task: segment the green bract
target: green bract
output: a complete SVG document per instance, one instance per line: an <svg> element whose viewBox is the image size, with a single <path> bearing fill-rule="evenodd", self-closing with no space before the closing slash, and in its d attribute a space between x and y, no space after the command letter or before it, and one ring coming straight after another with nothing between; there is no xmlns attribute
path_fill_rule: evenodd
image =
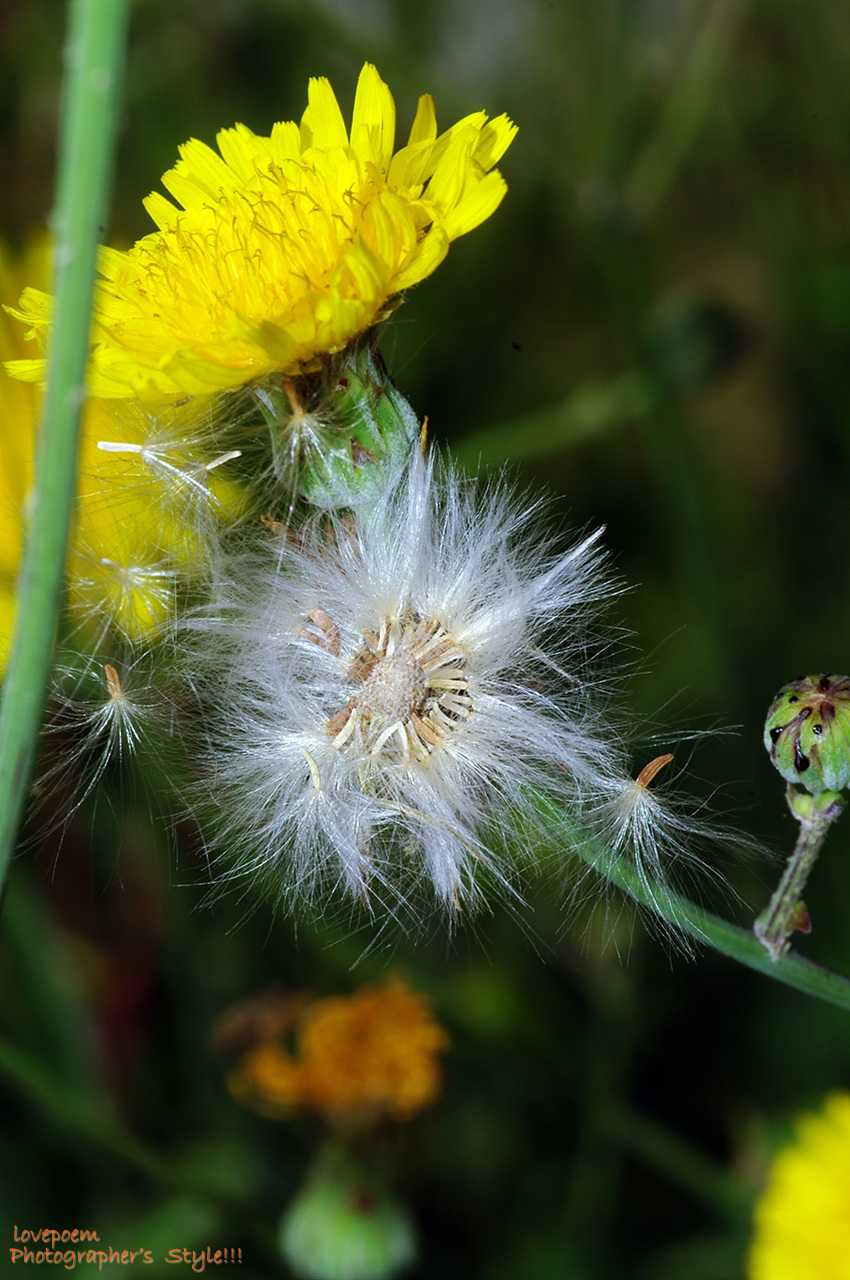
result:
<svg viewBox="0 0 850 1280"><path fill-rule="evenodd" d="M393 384L372 343L366 340L351 344L346 351L328 359L320 371L293 379L268 379L255 385L253 393L271 434L272 458L276 477L290 490L316 506L327 510L381 501L393 474L397 473L420 438L420 426L415 413Z"/></svg>

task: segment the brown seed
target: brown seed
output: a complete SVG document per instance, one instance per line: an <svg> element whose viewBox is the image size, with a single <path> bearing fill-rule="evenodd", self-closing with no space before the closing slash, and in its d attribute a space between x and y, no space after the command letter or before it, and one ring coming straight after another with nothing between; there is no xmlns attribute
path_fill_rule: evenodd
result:
<svg viewBox="0 0 850 1280"><path fill-rule="evenodd" d="M672 753L667 753L653 759L641 770L636 780L637 784L642 787L648 787L659 772L674 758Z"/></svg>
<svg viewBox="0 0 850 1280"><path fill-rule="evenodd" d="M343 708L338 712L327 722L325 727L328 735L334 738L342 731L349 719L353 711L356 704L355 699L351 698Z"/></svg>
<svg viewBox="0 0 850 1280"><path fill-rule="evenodd" d="M104 665L104 673L107 687L110 697L114 700L119 700L123 693L118 673L115 667L108 663Z"/></svg>

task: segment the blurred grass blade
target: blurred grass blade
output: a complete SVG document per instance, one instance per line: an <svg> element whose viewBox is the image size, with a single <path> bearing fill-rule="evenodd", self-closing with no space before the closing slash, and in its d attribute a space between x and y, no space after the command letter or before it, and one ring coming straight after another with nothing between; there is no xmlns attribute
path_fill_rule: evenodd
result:
<svg viewBox="0 0 850 1280"><path fill-rule="evenodd" d="M55 308L48 362L48 383L40 431L35 490L24 559L18 583L18 617L0 713L0 887L4 883L21 816L37 739L62 585L68 530L74 495L78 429L83 398L91 300L98 240L108 200L117 107L125 41L128 0L72 0L70 8L56 198L53 216Z"/></svg>
<svg viewBox="0 0 850 1280"><path fill-rule="evenodd" d="M647 414L651 408L651 393L643 376L636 372L628 372L607 382L591 381L585 383L563 402L466 436L453 446L453 455L459 463L471 468L503 465L506 460L521 461L549 455L611 432Z"/></svg>
<svg viewBox="0 0 850 1280"><path fill-rule="evenodd" d="M705 123L717 109L722 77L730 59L730 54L747 9L746 0L713 0L689 55L681 59L677 76L656 129L638 155L625 188L626 204L644 219L650 220L666 200Z"/></svg>

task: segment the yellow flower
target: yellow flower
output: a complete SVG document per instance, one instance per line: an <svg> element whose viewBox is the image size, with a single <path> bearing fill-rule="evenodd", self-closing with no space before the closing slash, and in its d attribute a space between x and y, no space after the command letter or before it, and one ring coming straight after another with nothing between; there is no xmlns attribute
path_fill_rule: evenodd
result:
<svg viewBox="0 0 850 1280"><path fill-rule="evenodd" d="M327 79L311 79L302 121L274 124L270 137L259 136L240 124L218 133L219 154L194 138L180 148L179 163L163 176L163 184L182 209L155 192L144 203L159 230L144 237L128 252L103 249L99 267L104 279L96 295L89 388L93 395L165 402L235 387L275 371L290 374L316 367L317 356L339 350L391 311L396 294L428 276L444 257L452 240L478 226L498 207L507 187L494 167L517 131L505 115L489 121L484 111L467 116L438 136L432 97L421 96L407 145L394 154L395 105L374 67L366 63L359 77L350 132ZM29 288L13 314L30 325L30 334L44 342L50 321L51 299ZM14 361L13 376L36 381L43 377L43 360Z"/></svg>
<svg viewBox="0 0 850 1280"><path fill-rule="evenodd" d="M748 1280L850 1280L850 1094L837 1092L827 1097L820 1113L801 1116L796 1123L796 1140L779 1152L772 1165L765 1190L756 1206L754 1235L748 1259Z"/></svg>
<svg viewBox="0 0 850 1280"><path fill-rule="evenodd" d="M14 626L15 585L22 551L25 512L33 480L34 460L34 420L36 395L34 388L16 382L0 372L0 439L2 443L2 462L0 466L0 669L5 666ZM0 360L20 354L22 343L19 326L13 323L0 310ZM20 273L0 246L0 300L14 298L19 291ZM28 267L35 268L41 255L37 253Z"/></svg>
<svg viewBox="0 0 850 1280"><path fill-rule="evenodd" d="M91 642L110 626L132 641L151 637L172 613L178 577L196 574L203 560L202 523L193 507L202 502L233 512L239 496L220 471L200 463L199 428L203 415L197 401L150 415L138 406L90 399L84 409L79 448L77 496L67 562L69 602L75 623L83 625ZM6 664L14 623L15 584L23 547L34 472L35 444L41 397L38 387L15 381L0 369L0 656L0 670ZM0 246L0 301L17 296L22 276L48 281L50 244L44 240L36 242L22 261L12 262ZM23 340L19 330L0 308L0 359L20 355Z"/></svg>
<svg viewBox="0 0 850 1280"><path fill-rule="evenodd" d="M448 1035L432 1017L427 1002L396 978L379 987L363 986L350 997L328 997L308 1005L298 1020L295 1054L290 1054L276 1041L265 1040L250 1050L228 1080L234 1096L268 1116L283 1117L298 1108L314 1109L331 1122L344 1125L372 1123L383 1118L406 1121L436 1098L441 1082L438 1054L448 1045Z"/></svg>

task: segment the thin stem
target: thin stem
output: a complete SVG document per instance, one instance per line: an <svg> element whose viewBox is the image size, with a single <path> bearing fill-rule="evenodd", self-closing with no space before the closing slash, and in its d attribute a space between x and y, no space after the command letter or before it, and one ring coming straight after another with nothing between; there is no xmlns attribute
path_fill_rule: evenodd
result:
<svg viewBox="0 0 850 1280"><path fill-rule="evenodd" d="M132 1168L161 1183L183 1189L186 1185L181 1173L168 1161L104 1116L91 1099L82 1097L59 1082L28 1054L13 1044L0 1038L0 1073L45 1116L59 1127L85 1139ZM210 1193L208 1187L194 1188Z"/></svg>
<svg viewBox="0 0 850 1280"><path fill-rule="evenodd" d="M798 929L807 933L811 927L806 909L800 898L807 880L830 826L841 813L844 807L840 796L831 792L824 793L828 803L822 805L817 803L822 797L801 796L789 785L788 792L789 807L801 826L794 850L788 860L784 874L766 909L759 915L754 925L754 934L765 948L773 961L778 961L788 947L790 934Z"/></svg>
<svg viewBox="0 0 850 1280"><path fill-rule="evenodd" d="M0 713L0 890L4 884L24 804L37 738L61 593L67 537L74 494L79 417L83 400L91 299L99 228L104 221L112 164L114 127L126 28L127 0L71 0L57 190L53 221L55 244L55 306L48 362L48 384L41 426L34 501L18 593L18 618Z"/></svg>

